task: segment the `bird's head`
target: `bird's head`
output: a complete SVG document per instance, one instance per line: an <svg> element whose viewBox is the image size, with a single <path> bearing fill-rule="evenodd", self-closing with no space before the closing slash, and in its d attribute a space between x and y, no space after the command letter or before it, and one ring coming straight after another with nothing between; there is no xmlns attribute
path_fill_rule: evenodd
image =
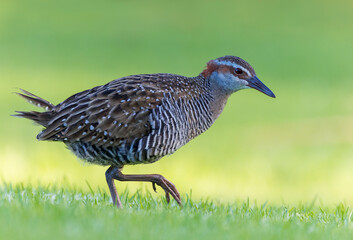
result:
<svg viewBox="0 0 353 240"><path fill-rule="evenodd" d="M224 56L208 62L205 70L201 74L204 78L208 78L212 83L217 85L217 87L226 92L230 94L239 90L249 88L253 88L271 97L275 98L274 93L259 80L256 75L254 70L251 65L244 60L238 57L232 56Z"/></svg>

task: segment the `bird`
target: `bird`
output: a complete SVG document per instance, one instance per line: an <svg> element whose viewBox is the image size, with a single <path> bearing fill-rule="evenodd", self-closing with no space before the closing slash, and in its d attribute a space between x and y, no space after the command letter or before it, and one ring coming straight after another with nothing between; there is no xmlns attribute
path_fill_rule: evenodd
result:
<svg viewBox="0 0 353 240"><path fill-rule="evenodd" d="M108 166L105 176L113 204L120 209L122 204L117 192L114 180L151 182L154 192L158 184L165 192L166 201L170 203L170 194L181 207L182 205L181 197L174 184L160 174L126 175L122 173L123 167L129 165L152 163L157 161L163 157L171 154L211 127L223 110L229 97L239 90L253 88L275 99L274 93L260 81L251 65L240 57L232 56L224 56L212 60L208 62L205 69L196 77L189 77L165 73L133 75L117 79L100 86L77 93L56 105L22 89L17 94L38 107L44 108L44 111L16 111L15 117L27 118L44 127L42 131L36 136L38 140L55 141L64 143L77 157L89 163Z"/></svg>

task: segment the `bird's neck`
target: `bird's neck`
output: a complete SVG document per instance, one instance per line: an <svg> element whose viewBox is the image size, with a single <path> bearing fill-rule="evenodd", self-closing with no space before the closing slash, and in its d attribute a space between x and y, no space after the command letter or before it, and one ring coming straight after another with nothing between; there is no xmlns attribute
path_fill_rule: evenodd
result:
<svg viewBox="0 0 353 240"><path fill-rule="evenodd" d="M207 86L209 93L212 97L212 101L210 103L210 110L212 113L212 117L215 121L219 116L222 112L227 102L228 98L232 93L233 92L227 91L209 76L208 78L205 78L201 75L198 77L202 78Z"/></svg>
<svg viewBox="0 0 353 240"><path fill-rule="evenodd" d="M211 105L211 112L212 110L214 120L216 120L222 112L227 102L228 98L230 95L231 94L226 94L217 90L212 90L212 95L214 96L214 100Z"/></svg>

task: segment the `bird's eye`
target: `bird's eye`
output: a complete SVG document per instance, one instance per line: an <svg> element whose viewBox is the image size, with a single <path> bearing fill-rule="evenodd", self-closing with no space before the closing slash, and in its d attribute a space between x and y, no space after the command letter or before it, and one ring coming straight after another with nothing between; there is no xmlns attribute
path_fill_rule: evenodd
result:
<svg viewBox="0 0 353 240"><path fill-rule="evenodd" d="M240 68L236 68L235 71L236 74L242 74L243 72L244 71Z"/></svg>

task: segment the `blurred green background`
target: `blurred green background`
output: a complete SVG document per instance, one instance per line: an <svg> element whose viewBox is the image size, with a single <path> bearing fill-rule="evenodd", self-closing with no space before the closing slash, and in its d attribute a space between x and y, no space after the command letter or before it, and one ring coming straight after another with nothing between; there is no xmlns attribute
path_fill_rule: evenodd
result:
<svg viewBox="0 0 353 240"><path fill-rule="evenodd" d="M225 55L234 55L242 57L253 65L259 78L274 91L278 98L272 99L254 90L245 90L232 95L224 112L211 129L176 152L154 164L125 167L125 173L160 173L176 184L182 194L192 191L195 198L210 198L222 201L231 201L247 198L273 202L287 202L310 201L315 198L324 203L353 202L353 80L352 58L353 54L353 1L279 1L200 1L67 1L30 1L6 0L1 3L0 16L0 114L0 178L2 182L59 185L67 185L88 189L86 181L95 189L102 188L107 191L104 174L105 168L82 163L60 143L38 142L35 135L42 129L29 121L10 117L14 110L36 110L32 106L12 93L21 87L54 103L58 103L75 93L126 75L163 72L195 76L203 70L207 61ZM118 183L118 190L142 188L152 191L150 184L134 183Z"/></svg>

